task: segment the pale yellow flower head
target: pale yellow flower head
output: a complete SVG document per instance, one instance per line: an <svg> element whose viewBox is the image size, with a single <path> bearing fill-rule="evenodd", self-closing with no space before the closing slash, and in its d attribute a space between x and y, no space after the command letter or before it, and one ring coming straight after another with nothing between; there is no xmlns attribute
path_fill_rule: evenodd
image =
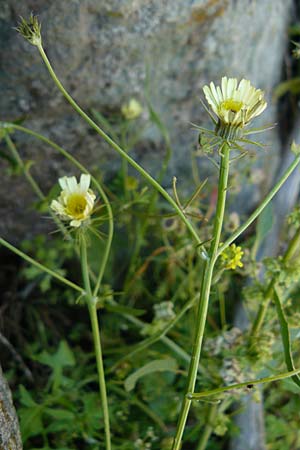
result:
<svg viewBox="0 0 300 450"><path fill-rule="evenodd" d="M237 78L231 78L223 77L221 81L221 86L215 86L212 81L209 86L204 86L203 90L206 100L218 119L217 131L220 130L220 136L224 132L226 135L226 130L231 127L231 129L238 129L242 128L250 122L255 117L261 114L267 106L267 104L264 98L264 93L262 90L254 88L251 84L249 80L242 79L238 84Z"/></svg>
<svg viewBox="0 0 300 450"><path fill-rule="evenodd" d="M124 117L128 120L132 120L137 118L141 115L142 111L142 107L141 105L137 100L132 98L130 101L122 106L121 111Z"/></svg>
<svg viewBox="0 0 300 450"><path fill-rule="evenodd" d="M60 195L57 199L52 201L50 207L63 221L70 221L70 226L77 228L81 226L91 215L93 210L96 197L93 191L89 188L91 177L87 174L82 174L78 184L75 176L69 177L63 177L59 179L59 183L62 189Z"/></svg>

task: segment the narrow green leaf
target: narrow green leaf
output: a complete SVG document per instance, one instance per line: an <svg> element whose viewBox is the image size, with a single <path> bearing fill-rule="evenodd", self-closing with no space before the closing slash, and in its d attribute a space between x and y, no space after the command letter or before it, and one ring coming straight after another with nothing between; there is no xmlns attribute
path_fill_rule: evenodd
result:
<svg viewBox="0 0 300 450"><path fill-rule="evenodd" d="M276 305L277 313L280 325L281 334L284 353L286 365L288 370L291 371L295 370L292 354L289 329L288 323L285 316L276 286L274 289L274 300ZM300 388L300 379L299 375L295 375L291 377L291 378L296 385Z"/></svg>
<svg viewBox="0 0 300 450"><path fill-rule="evenodd" d="M138 380L142 377L149 374L156 372L165 371L169 371L173 372L177 370L177 362L173 359L169 358L169 359L154 360L139 369L127 377L124 383L125 388L127 392L133 390Z"/></svg>
<svg viewBox="0 0 300 450"><path fill-rule="evenodd" d="M46 408L45 411L45 413L58 420L67 421L74 421L76 418L75 414L72 412L67 410L55 408Z"/></svg>
<svg viewBox="0 0 300 450"><path fill-rule="evenodd" d="M23 385L20 385L19 387L20 401L22 405L31 408L29 407L33 407L37 406L37 404L33 399L31 395Z"/></svg>

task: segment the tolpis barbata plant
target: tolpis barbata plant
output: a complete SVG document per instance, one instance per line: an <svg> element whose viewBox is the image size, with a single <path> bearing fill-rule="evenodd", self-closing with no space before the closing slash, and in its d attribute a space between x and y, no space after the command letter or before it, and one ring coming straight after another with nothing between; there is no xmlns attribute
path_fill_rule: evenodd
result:
<svg viewBox="0 0 300 450"><path fill-rule="evenodd" d="M242 257L245 251L234 242L257 218L300 162L299 148L294 144L295 159L259 206L242 225L237 224L226 239L223 235L223 226L227 195L230 190L228 182L230 163L237 158L232 157L232 150L238 150L246 154L244 147L247 144L262 146L246 137L250 134L264 131L264 129L251 129L252 121L264 111L267 106L263 91L252 86L249 80L223 77L219 87L212 82L203 88L207 104L206 109L213 122L213 130L197 126L200 134L199 141L205 152L215 152L219 170L218 191L215 213L212 222L212 233L208 240L202 241L197 227L188 213L188 208L181 204L176 189L176 179L173 183L174 197L169 194L160 183L143 168L84 111L80 107L64 87L57 76L43 48L40 22L32 14L28 20L22 18L17 30L28 42L36 47L54 83L79 116L130 165L167 201L173 212L186 228L198 263L200 260L202 269L196 298L190 299L180 315L175 315L169 303L163 301L160 308L155 310L160 325L150 330L149 342L153 342L155 335L164 336L181 317L182 314L196 303L196 312L193 325L193 344L184 393L174 438L166 437L165 442L175 450L180 450L192 401L220 394L229 390L290 377L296 377L300 370L294 368L289 359L288 372L272 377L244 382L218 388L208 391L196 392L196 382L202 379L198 372L209 304L211 297L211 288L218 259L223 270L232 270L243 267ZM82 173L79 181L73 176L69 177L65 176L59 179L60 195L49 204L49 212L65 236L76 236L74 243L77 247L81 262L82 276L82 287L37 262L2 238L0 243L26 260L42 271L46 272L75 291L86 303L90 316L98 373L99 387L105 427L105 442L106 450L113 448L111 436L109 412L97 310L99 299L99 292L111 247L114 227L111 205L102 186L89 171L65 150L48 139L29 129L15 123L1 123L2 130L15 130L32 135L48 144L74 164ZM105 240L104 252L99 263L98 275L90 270L87 233L91 231L97 235L96 205L98 201L105 210L108 230ZM284 320L278 291L276 287L276 277L272 277L267 292L263 293L266 300L261 306L252 331L253 340L259 331L270 299L274 296L282 324ZM132 99L128 104L123 106L122 113L127 120L131 120L141 115L141 105ZM299 236L297 232L284 257L286 263L294 252ZM200 433L201 449L204 449L207 441L207 433ZM42 196L28 172L27 179L38 194ZM213 405L206 422L210 420L217 405ZM218 432L223 433L225 420ZM192 198L196 197L200 190L198 187ZM12 141L7 141L14 152ZM220 408L220 418L225 410Z"/></svg>

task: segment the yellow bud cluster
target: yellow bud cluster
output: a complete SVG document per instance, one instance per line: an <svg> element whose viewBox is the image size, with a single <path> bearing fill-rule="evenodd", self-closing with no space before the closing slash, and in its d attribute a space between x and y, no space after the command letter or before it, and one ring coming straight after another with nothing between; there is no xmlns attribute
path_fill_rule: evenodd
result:
<svg viewBox="0 0 300 450"><path fill-rule="evenodd" d="M238 267L243 267L243 263L241 261L242 257L244 254L241 247L240 246L236 246L236 244L233 244L228 247L222 252L221 257L226 269L230 269L234 270Z"/></svg>

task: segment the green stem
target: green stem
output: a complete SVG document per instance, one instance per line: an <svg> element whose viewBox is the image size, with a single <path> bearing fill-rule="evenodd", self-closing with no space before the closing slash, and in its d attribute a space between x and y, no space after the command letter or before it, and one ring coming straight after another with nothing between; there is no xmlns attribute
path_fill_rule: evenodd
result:
<svg viewBox="0 0 300 450"><path fill-rule="evenodd" d="M161 335L159 339L184 361L189 363L190 362L190 358L189 354L174 342L170 339L164 335ZM127 314L122 314L126 319L135 325L139 328L143 329L147 324L134 316ZM109 303L113 305L118 305L116 304L118 303L113 300L109 300Z"/></svg>
<svg viewBox="0 0 300 450"><path fill-rule="evenodd" d="M128 400L128 402L135 405L140 409L147 415L148 415L151 420L158 425L163 432L166 433L168 432L168 429L162 420L149 407L135 396L131 392L129 393L118 387L114 385L110 385L110 389L115 392L119 395Z"/></svg>
<svg viewBox="0 0 300 450"><path fill-rule="evenodd" d="M298 155L287 169L279 180L267 196L259 206L250 216L246 222L231 235L219 248L216 256L218 257L231 243L245 231L260 214L263 210L276 194L300 162L300 155Z"/></svg>
<svg viewBox="0 0 300 450"><path fill-rule="evenodd" d="M214 426L216 418L218 414L223 414L229 407L232 403L232 397L228 397L228 398L224 400L220 403L218 401L218 405L215 403L211 405L207 422L203 433L201 437L197 447L196 450L205 450L206 447L210 437L214 429Z"/></svg>
<svg viewBox="0 0 300 450"><path fill-rule="evenodd" d="M93 293L94 296L96 296L99 290L109 255L113 236L114 225L113 224L113 215L111 207L108 199L102 187L98 182L95 177L91 176L92 182L93 184L99 192L101 197L103 200L107 211L108 219L108 232L105 249L102 257L98 275ZM32 136L44 142L64 156L68 160L82 172L89 174L89 171L67 151L51 140L40 134L34 131L22 126L12 123L2 122L2 127L13 128L19 131Z"/></svg>
<svg viewBox="0 0 300 450"><path fill-rule="evenodd" d="M97 312L97 302L92 293L90 282L85 235L81 235L81 262L83 281L86 292L87 304L91 323L96 359L101 401L104 419L105 438L106 444L106 450L111 450L111 445L110 428L108 404L104 371L102 351L101 346L101 342Z"/></svg>
<svg viewBox="0 0 300 450"><path fill-rule="evenodd" d="M139 253L142 246L144 242L144 238L146 234L147 230L149 226L149 217L153 213L157 200L158 196L158 192L154 189L149 199L147 211L145 211L144 218L141 224L138 221L137 226L135 244L132 253L124 284L124 294L126 293L130 285L136 268L136 264ZM164 175L166 171L171 154L171 149L168 135L163 131L163 135L166 142L167 150L163 160L162 165L160 171L158 175L158 183L161 184Z"/></svg>
<svg viewBox="0 0 300 450"><path fill-rule="evenodd" d="M207 420L203 434L202 434L198 445L196 450L205 450L206 447L209 439L211 435L218 410L218 404L214 404L210 406L210 410L208 415Z"/></svg>
<svg viewBox="0 0 300 450"><path fill-rule="evenodd" d="M43 265L39 263L35 260L27 255L4 239L0 237L0 245L2 245L10 250L31 264L36 267L43 272L50 274L51 276L66 285L81 293L83 293L83 289L79 286L57 273Z"/></svg>
<svg viewBox="0 0 300 450"><path fill-rule="evenodd" d="M186 394L194 391L197 376L198 368L201 352L203 338L207 315L213 271L217 256L224 216L226 199L229 170L229 160L230 148L227 143L224 143L221 149L221 161L219 177L218 192L218 198L217 202L213 233L213 238L204 270L197 314L196 323L196 334L194 340L191 360L188 375L188 379L186 389ZM190 399L185 395L182 404L172 450L179 450L181 446L181 442L191 403Z"/></svg>
<svg viewBox="0 0 300 450"><path fill-rule="evenodd" d="M203 398L223 393L224 392L246 387L251 390L254 385L260 384L278 381L284 379L289 378L300 373L300 369L295 369L295 370L287 372L282 373L274 376L261 378L260 379L252 380L240 383L214 389L203 392L197 393L188 393L187 396L190 400L200 400Z"/></svg>
<svg viewBox="0 0 300 450"><path fill-rule="evenodd" d="M122 158L121 163L121 172L125 201L129 200L128 199L128 191L126 183L127 182L128 172L128 162L126 159ZM128 123L126 121L125 123L121 128L120 146L123 148L126 153L128 153L130 148L128 145L127 140Z"/></svg>
<svg viewBox="0 0 300 450"><path fill-rule="evenodd" d="M264 321L267 311L269 305L273 295L273 291L276 280L275 276L270 282L264 295L264 300L259 309L256 317L254 321L250 335L251 339L258 335ZM289 262L292 258L295 252L299 249L300 243L300 228L299 228L289 243L288 247L284 255L282 260L285 264Z"/></svg>
<svg viewBox="0 0 300 450"><path fill-rule="evenodd" d="M68 93L63 86L57 77L47 57L41 44L38 47L38 48L42 58L53 80L63 95L75 110L96 132L134 168L171 204L183 221L199 246L201 241L196 231L190 221L185 217L184 213L164 188L133 159L115 142L85 113Z"/></svg>
<svg viewBox="0 0 300 450"><path fill-rule="evenodd" d="M16 147L10 137L9 134L5 134L5 140L15 160L19 167L23 172L25 177L30 185L31 185L32 189L40 200L45 200L45 197L43 193L35 181L26 167L17 150Z"/></svg>
<svg viewBox="0 0 300 450"><path fill-rule="evenodd" d="M46 197L43 193L38 185L30 173L19 154L18 150L8 134L5 134L5 138L7 145L19 167L23 172L26 179L32 188L33 191L39 199L41 201L45 201ZM70 233L66 229L62 223L49 207L48 211L54 221L55 222L65 238L71 239Z"/></svg>
<svg viewBox="0 0 300 450"><path fill-rule="evenodd" d="M186 303L173 320L170 321L163 329L156 332L151 336L142 341L135 346L135 348L120 359L109 369L109 372L113 372L122 362L132 357L138 353L144 350L155 343L168 333L176 324L181 318L195 303L196 297Z"/></svg>
<svg viewBox="0 0 300 450"><path fill-rule="evenodd" d="M218 298L219 296L219 300L220 318L221 326L222 330L226 329L226 312L225 299L223 291L220 289L218 289L219 293Z"/></svg>

